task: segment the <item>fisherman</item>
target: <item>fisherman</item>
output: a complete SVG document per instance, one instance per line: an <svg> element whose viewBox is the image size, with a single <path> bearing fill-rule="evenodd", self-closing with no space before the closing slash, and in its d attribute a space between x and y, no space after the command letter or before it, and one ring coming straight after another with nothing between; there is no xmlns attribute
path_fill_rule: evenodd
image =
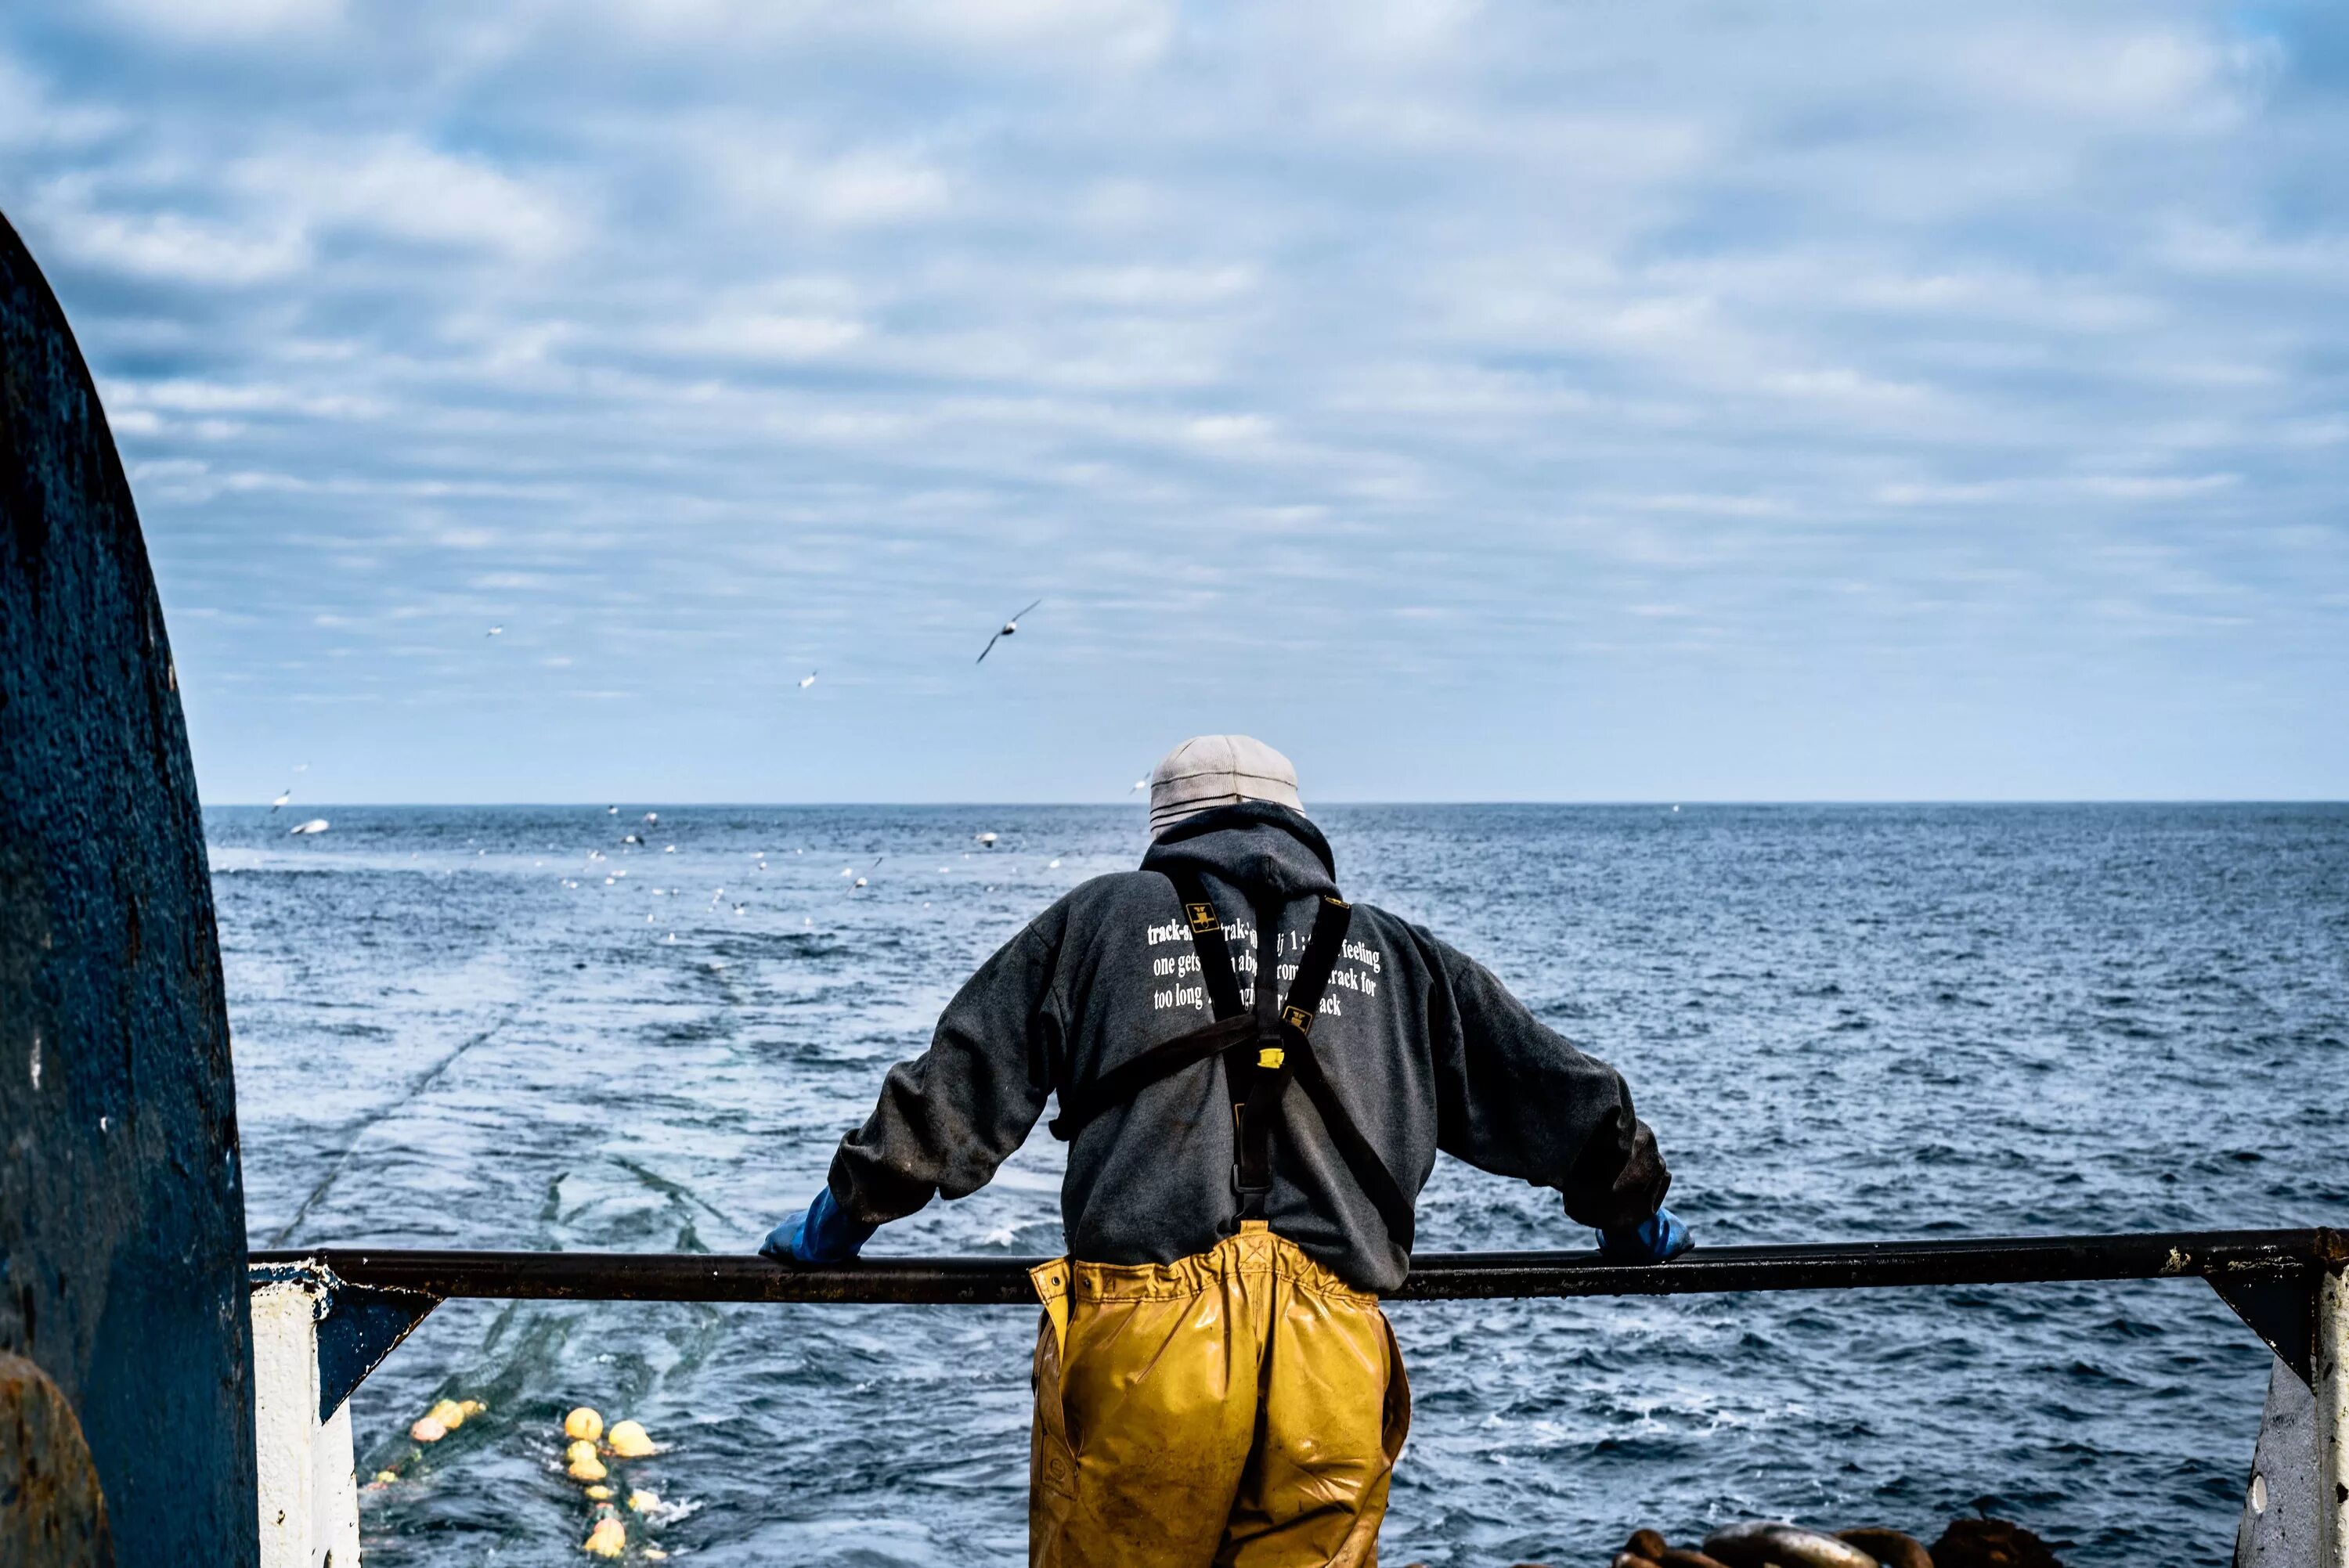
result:
<svg viewBox="0 0 2349 1568"><path fill-rule="evenodd" d="M1620 1076L1538 1022L1489 972L1413 923L1340 898L1329 844L1303 810L1289 760L1247 736L1186 740L1150 779L1150 846L1138 871L1092 879L1055 903L985 964L947 1006L926 1053L889 1070L875 1111L841 1143L823 1191L771 1233L761 1251L785 1263L835 1264L854 1257L879 1225L984 1186L1058 1094L1052 1133L1070 1142L1061 1210L1069 1254L1032 1271L1043 1308L1034 1361L1030 1555L1037 1568L1374 1563L1376 1537L1409 1416L1409 1387L1378 1298L1402 1284L1410 1265L1414 1202L1440 1151L1562 1194L1566 1215L1599 1231L1601 1253L1618 1263L1665 1263L1692 1243L1663 1202L1671 1178Z"/></svg>

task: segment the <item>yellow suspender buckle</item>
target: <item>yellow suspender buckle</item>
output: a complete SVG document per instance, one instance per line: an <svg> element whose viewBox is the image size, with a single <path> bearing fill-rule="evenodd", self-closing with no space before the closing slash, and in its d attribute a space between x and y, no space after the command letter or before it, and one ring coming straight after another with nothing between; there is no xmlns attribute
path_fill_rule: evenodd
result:
<svg viewBox="0 0 2349 1568"><path fill-rule="evenodd" d="M1268 1069L1277 1069L1282 1067L1285 1061L1285 1051L1277 1046L1260 1048L1257 1059L1257 1067Z"/></svg>

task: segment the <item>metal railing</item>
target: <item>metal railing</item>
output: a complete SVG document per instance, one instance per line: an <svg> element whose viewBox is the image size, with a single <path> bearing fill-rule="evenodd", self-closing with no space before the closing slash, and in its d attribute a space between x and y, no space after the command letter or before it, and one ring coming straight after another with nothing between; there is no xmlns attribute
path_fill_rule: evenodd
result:
<svg viewBox="0 0 2349 1568"><path fill-rule="evenodd" d="M2305 1286L2320 1264L2342 1263L2349 1233L2304 1229L1699 1248L1665 1265L1610 1265L1590 1251L1430 1253L1414 1256L1409 1278L1387 1300L1426 1300L1648 1295L2201 1277L2222 1290L2231 1284ZM742 1255L324 1247L254 1253L255 1265L320 1264L349 1284L447 1297L987 1305L1035 1304L1028 1270L1047 1260L1036 1257L864 1258L838 1266L793 1265Z"/></svg>
<svg viewBox="0 0 2349 1568"><path fill-rule="evenodd" d="M1419 1254L1392 1301L1644 1295L2199 1278L2210 1285L2290 1369L2272 1379L2237 1563L2349 1568L2349 1232L2305 1229L1701 1248L1666 1265L1629 1266L1603 1262L1594 1251ZM438 1304L450 1298L999 1305L1036 1304L1029 1257L867 1258L835 1266L792 1265L744 1255L396 1249L328 1246L251 1253L264 1495L299 1491L298 1507L264 1510L264 1567L357 1560L357 1497L352 1472L347 1396Z"/></svg>

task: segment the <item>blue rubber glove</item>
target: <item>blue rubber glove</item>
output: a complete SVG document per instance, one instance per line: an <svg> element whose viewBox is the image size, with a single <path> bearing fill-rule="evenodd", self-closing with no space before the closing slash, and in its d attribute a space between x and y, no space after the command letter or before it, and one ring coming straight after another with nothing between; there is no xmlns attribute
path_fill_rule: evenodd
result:
<svg viewBox="0 0 2349 1568"><path fill-rule="evenodd" d="M793 1213L770 1232L760 1249L760 1254L778 1261L805 1264L827 1264L843 1262L855 1257L878 1227L852 1220L839 1206L826 1186L806 1209Z"/></svg>
<svg viewBox="0 0 2349 1568"><path fill-rule="evenodd" d="M1655 1213L1637 1226L1617 1227L1598 1233L1599 1249L1603 1260L1612 1264L1644 1264L1666 1263L1690 1250L1695 1244L1686 1225L1667 1208L1660 1207Z"/></svg>

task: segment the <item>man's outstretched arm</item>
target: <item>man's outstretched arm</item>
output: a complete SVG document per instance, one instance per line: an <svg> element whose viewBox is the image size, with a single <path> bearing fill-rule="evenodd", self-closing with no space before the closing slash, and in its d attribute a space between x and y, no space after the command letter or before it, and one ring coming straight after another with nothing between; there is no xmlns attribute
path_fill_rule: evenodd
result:
<svg viewBox="0 0 2349 1568"><path fill-rule="evenodd" d="M1691 1245L1685 1227L1662 1206L1671 1181L1651 1130L1635 1115L1630 1090L1618 1071L1543 1025L1483 965L1423 933L1437 983L1430 996L1430 1025L1440 1083L1439 1142L1444 1150L1485 1170L1557 1190L1568 1216L1599 1232L1602 1252L1624 1261L1664 1261Z"/></svg>
<svg viewBox="0 0 2349 1568"><path fill-rule="evenodd" d="M760 1249L765 1255L807 1263L835 1262L855 1255L878 1225L922 1209L935 1193L958 1199L986 1183L1004 1159L1021 1146L1040 1114L1051 1089L1050 1064L1061 1026L1050 1004L1058 948L1043 933L1058 929L1050 912L994 954L948 1003L926 1053L890 1068L875 1108L860 1129L843 1138L815 1202L778 1225Z"/></svg>

